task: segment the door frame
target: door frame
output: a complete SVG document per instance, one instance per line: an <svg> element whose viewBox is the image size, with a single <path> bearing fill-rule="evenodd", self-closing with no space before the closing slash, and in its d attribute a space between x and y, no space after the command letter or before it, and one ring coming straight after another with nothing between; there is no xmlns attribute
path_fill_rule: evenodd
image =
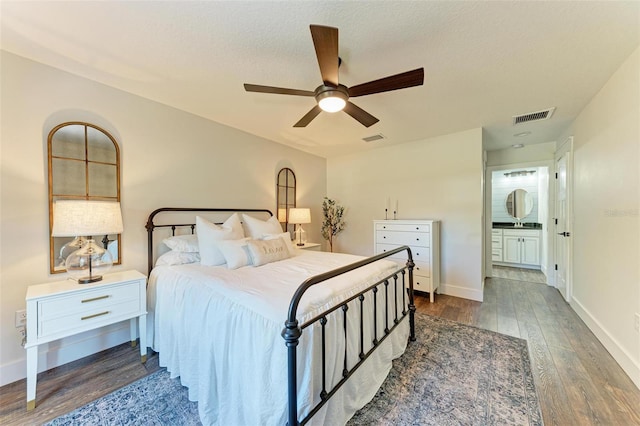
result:
<svg viewBox="0 0 640 426"><path fill-rule="evenodd" d="M566 215L567 221L567 230L572 234L566 241L567 245L566 268L566 300L570 305L572 300L573 280L573 140L573 136L569 136L557 147L554 156L553 169L555 174L557 171L557 162L562 155L567 154L567 162L566 167L567 179L566 183L567 195L566 203L567 207ZM558 236L554 225L553 234L553 258L552 265L556 264L557 258L555 249ZM553 218L555 218L556 210L557 197L554 196L554 201ZM555 281L555 272L554 275L554 286L557 288ZM556 185L554 180L554 195Z"/></svg>
<svg viewBox="0 0 640 426"><path fill-rule="evenodd" d="M547 215L547 228L541 231L546 233L547 255L547 266L554 264L555 258L555 240L551 244L551 232L555 232L555 226L550 226L555 213L555 181L551 180L552 175L555 171L555 160L539 160L541 161L524 162L505 164L485 167L484 186L484 192L485 196L484 205L484 218L485 236L484 254L485 276L491 279L493 263L491 253L492 249L491 245L492 223L492 175L494 171L508 170L516 168L539 167L547 167L549 172ZM547 284L555 286L555 274L547 273Z"/></svg>

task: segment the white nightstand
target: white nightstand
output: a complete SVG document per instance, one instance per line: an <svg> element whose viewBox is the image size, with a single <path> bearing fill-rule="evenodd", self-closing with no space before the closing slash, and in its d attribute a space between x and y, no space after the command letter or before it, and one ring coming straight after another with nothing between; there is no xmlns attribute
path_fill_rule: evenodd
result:
<svg viewBox="0 0 640 426"><path fill-rule="evenodd" d="M146 339L146 276L134 270L105 274L103 280L89 284L80 284L70 279L61 281L29 286L26 294L27 326L27 340L25 346L27 353L27 411L35 408L38 354L38 345L79 333L129 319L132 347L136 342L136 317L138 320L141 360L146 363L147 350Z"/></svg>
<svg viewBox="0 0 640 426"><path fill-rule="evenodd" d="M317 251L321 251L321 244L317 243L312 243L308 242L301 246L300 246L296 244L295 246L300 249L307 249Z"/></svg>

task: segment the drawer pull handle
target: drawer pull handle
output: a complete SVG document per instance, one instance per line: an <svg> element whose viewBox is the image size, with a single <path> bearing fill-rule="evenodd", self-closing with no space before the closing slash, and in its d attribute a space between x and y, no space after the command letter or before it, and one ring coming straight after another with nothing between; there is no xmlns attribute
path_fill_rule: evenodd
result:
<svg viewBox="0 0 640 426"><path fill-rule="evenodd" d="M386 239L386 236L383 236L383 239Z"/></svg>
<svg viewBox="0 0 640 426"><path fill-rule="evenodd" d="M419 238L416 238L416 241L419 241Z"/></svg>
<svg viewBox="0 0 640 426"><path fill-rule="evenodd" d="M105 296L101 296L89 299L82 300L81 303L86 303L95 301L105 299L109 297L109 295L103 295Z"/></svg>
<svg viewBox="0 0 640 426"><path fill-rule="evenodd" d="M105 311L100 313L99 313L83 317L81 317L81 320L85 320L93 318L100 316L106 315L110 313L109 311Z"/></svg>

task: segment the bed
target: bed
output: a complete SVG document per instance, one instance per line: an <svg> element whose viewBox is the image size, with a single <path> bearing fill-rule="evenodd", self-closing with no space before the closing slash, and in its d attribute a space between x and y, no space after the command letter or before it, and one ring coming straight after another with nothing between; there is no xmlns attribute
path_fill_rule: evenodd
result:
<svg viewBox="0 0 640 426"><path fill-rule="evenodd" d="M151 213L147 223L149 243L149 282L148 293L149 341L153 349L159 353L159 362L188 389L190 400L197 401L201 423L226 425L343 424L359 409L372 399L390 370L392 361L403 353L409 340L415 340L412 269L413 265L410 248L402 247L392 252L368 258L358 256L293 249L286 258L256 266L250 264L231 269L233 258L223 265L204 265L204 251L201 262L158 262L163 255L175 254L173 249L160 255L163 244L176 236L194 234L199 228L198 239L204 240L204 225L199 221L197 230L192 216L211 215L217 218L240 213L247 223L273 217L269 210L162 208ZM277 242L261 242L243 237L249 246L241 246L245 252ZM408 259L405 266L384 258L402 255ZM220 220L212 217L210 222L220 225ZM181 219L187 213L192 219Z"/></svg>

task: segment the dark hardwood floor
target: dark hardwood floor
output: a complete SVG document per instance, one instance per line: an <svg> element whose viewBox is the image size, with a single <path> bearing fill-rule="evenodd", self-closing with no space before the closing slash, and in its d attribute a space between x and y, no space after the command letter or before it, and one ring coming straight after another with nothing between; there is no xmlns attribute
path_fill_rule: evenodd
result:
<svg viewBox="0 0 640 426"><path fill-rule="evenodd" d="M417 311L522 338L528 341L531 360L545 425L640 425L640 392L595 337L562 298L556 290L544 284L495 277L486 283L483 303L437 294L435 303L430 305L428 297L416 296ZM159 369L157 354L151 354L145 366L139 362L139 351L125 344L39 374L36 409L26 413L25 402L26 381L22 380L0 388L0 425L37 425L70 411Z"/></svg>

